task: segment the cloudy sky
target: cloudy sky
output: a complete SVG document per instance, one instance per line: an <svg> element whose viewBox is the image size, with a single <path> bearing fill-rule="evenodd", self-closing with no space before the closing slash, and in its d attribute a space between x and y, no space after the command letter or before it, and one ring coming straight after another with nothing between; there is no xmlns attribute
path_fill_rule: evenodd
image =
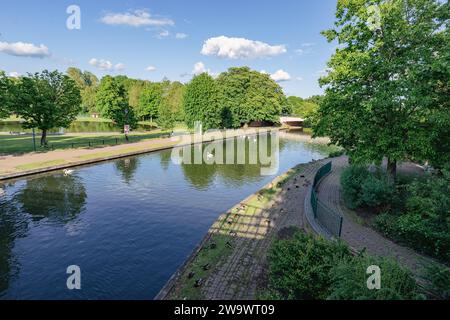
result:
<svg viewBox="0 0 450 320"><path fill-rule="evenodd" d="M13 76L49 69L64 70L71 66L90 71L100 76L123 74L130 77L158 81L164 77L185 82L189 81L195 73L206 72L216 75L230 67L246 65L256 70L267 73L283 87L286 94L305 97L322 92L317 81L334 49L336 44L326 42L320 31L330 28L334 20L335 0L314 1L310 0L229 0L225 1L211 0L129 0L125 1L87 0L70 1L60 0L16 0L0 3L0 68ZM78 5L81 15L81 29L69 29L66 22L73 11L72 5ZM69 26L76 26L76 19L69 19Z"/></svg>

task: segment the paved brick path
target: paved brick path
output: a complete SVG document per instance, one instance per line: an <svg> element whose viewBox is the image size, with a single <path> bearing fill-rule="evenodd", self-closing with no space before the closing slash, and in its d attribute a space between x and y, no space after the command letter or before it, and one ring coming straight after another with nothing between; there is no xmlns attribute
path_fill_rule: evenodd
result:
<svg viewBox="0 0 450 320"><path fill-rule="evenodd" d="M395 258L414 272L420 272L422 260L432 260L425 257L408 248L399 245L386 238L373 229L356 221L356 213L346 208L341 197L340 182L340 177L343 170L348 164L347 157L343 156L344 157L334 158L332 172L322 180L318 188L318 196L320 200L326 203L328 207L343 215L342 239L348 243L352 247L358 250L365 248L371 254L382 256L390 256ZM399 170L408 171L417 171L410 165L399 166Z"/></svg>
<svg viewBox="0 0 450 320"><path fill-rule="evenodd" d="M308 182L312 181L313 176L316 171L325 161L321 160L311 164L303 165L304 168L283 186L283 190L276 198L268 209L263 210L258 214L254 215L251 221L244 226L244 232L241 224L233 243L233 252L222 261L207 280L202 290L203 296L207 299L255 299L259 283L262 279L266 262L266 254L275 235L283 228L295 226L299 228L303 228L303 208ZM253 230L258 230L256 238ZM268 227L267 219L271 220Z"/></svg>
<svg viewBox="0 0 450 320"><path fill-rule="evenodd" d="M258 289L263 287L265 280L266 257L269 248L279 231L287 227L294 227L302 228L304 224L303 210L306 193L315 173L320 166L324 164L325 160L312 163L298 165L287 181L282 184L270 202L262 202L255 196L251 196L233 209L230 215L223 214L213 225L208 232L208 237L213 237L217 235L225 236L226 240L232 247L230 253L225 255L213 266L210 274L200 288L202 299L239 299L244 300L257 298ZM175 278L171 280L157 297L159 299L185 299L180 291L185 284L186 277L193 268L197 257L191 257L191 261L187 263ZM279 185L280 177L271 183L266 190ZM210 240L206 240L200 250L206 249L210 244Z"/></svg>

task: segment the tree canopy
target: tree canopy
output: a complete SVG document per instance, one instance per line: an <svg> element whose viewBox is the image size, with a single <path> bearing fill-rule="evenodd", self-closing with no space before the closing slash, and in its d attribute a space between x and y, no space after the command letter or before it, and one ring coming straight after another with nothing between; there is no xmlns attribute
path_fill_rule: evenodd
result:
<svg viewBox="0 0 450 320"><path fill-rule="evenodd" d="M4 72L0 71L0 119L6 118L10 113L10 100L11 96L10 96L12 85L10 79L6 76Z"/></svg>
<svg viewBox="0 0 450 320"><path fill-rule="evenodd" d="M325 96L320 105L317 124L315 128L316 135L328 135L333 143L343 146L354 162L380 162L385 156L388 160L388 167L391 177L395 177L397 161L413 157L425 160L437 152L440 157L449 157L433 149L432 138L435 125L433 118L443 113L448 113L449 82L449 33L446 26L449 16L448 4L433 0L338 0L336 16L335 28L323 32L329 41L338 40L339 47L328 63L329 70L328 75L320 79L321 85L325 87ZM440 127L449 127L448 122Z"/></svg>
<svg viewBox="0 0 450 320"><path fill-rule="evenodd" d="M280 86L266 74L251 70L247 67L230 68L227 72L221 73L217 79L219 90L220 107L222 114L222 121L224 126L237 128L252 121L266 121L275 123L279 123L279 116L282 112L283 107L286 103L285 97Z"/></svg>
<svg viewBox="0 0 450 320"><path fill-rule="evenodd" d="M147 83L144 87L141 93L136 111L138 117L142 119L146 119L150 118L153 119L158 118L158 112L162 97L163 93L163 87L161 83Z"/></svg>
<svg viewBox="0 0 450 320"><path fill-rule="evenodd" d="M201 121L204 129L219 128L222 122L218 98L218 90L216 82L211 76L206 73L201 74L196 76L187 84L183 102L183 106L185 115L186 123L191 129L196 121Z"/></svg>
<svg viewBox="0 0 450 320"><path fill-rule="evenodd" d="M65 75L56 71L50 72L45 70L40 73L30 74L26 77L22 77L16 86L16 90L12 104L12 111L24 119L26 121L21 125L26 128L39 128L42 132L41 145L47 145L46 135L48 130L57 127L68 127L76 117L80 110L81 100L80 91L74 80Z"/></svg>
<svg viewBox="0 0 450 320"><path fill-rule="evenodd" d="M95 75L90 72L86 71L81 71L80 69L71 67L67 69L66 73L71 79L75 81L78 86L79 87L82 99L81 107L83 112L95 112L96 100L95 102L96 92L97 88L99 84L99 80Z"/></svg>
<svg viewBox="0 0 450 320"><path fill-rule="evenodd" d="M102 80L98 89L96 99L97 108L103 116L113 120L119 127L123 127L125 125L129 125L133 128L136 127L137 121L136 121L133 108L130 107L126 88L122 78L118 79L110 76L105 76Z"/></svg>

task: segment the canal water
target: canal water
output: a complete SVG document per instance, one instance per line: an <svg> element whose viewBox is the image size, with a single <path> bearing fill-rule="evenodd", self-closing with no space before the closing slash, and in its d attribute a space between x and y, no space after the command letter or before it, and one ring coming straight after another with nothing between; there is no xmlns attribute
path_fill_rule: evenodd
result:
<svg viewBox="0 0 450 320"><path fill-rule="evenodd" d="M261 175L261 165L248 164L235 165L177 164L171 160L171 151L162 151L74 169L71 175L66 176L60 171L7 183L0 184L0 299L152 299L205 235L210 226L219 215L272 180L275 175L285 171L297 164L325 157L328 151L324 147L292 139L280 138L279 167L276 174L268 176ZM81 290L68 290L66 268L71 265L78 265L81 270Z"/></svg>

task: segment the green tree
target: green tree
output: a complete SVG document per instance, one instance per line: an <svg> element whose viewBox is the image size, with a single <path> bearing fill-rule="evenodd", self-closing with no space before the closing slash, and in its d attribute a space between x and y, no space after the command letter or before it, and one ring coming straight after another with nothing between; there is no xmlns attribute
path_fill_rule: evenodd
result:
<svg viewBox="0 0 450 320"><path fill-rule="evenodd" d="M110 76L105 76L102 80L96 95L97 108L101 113L105 117L113 120L119 127L123 128L124 125L129 125L135 129L137 122L134 114L134 110L130 107L126 89L123 81L117 79Z"/></svg>
<svg viewBox="0 0 450 320"><path fill-rule="evenodd" d="M163 86L159 83L147 83L141 93L136 111L137 111L137 116L141 119L146 119L150 118L151 120L158 118L158 112L162 97L163 93Z"/></svg>
<svg viewBox="0 0 450 320"><path fill-rule="evenodd" d="M211 76L206 73L195 76L187 85L185 95L184 93L183 106L187 125L191 128L193 127L196 121L201 121L204 129L218 128L221 126L222 120L221 110L219 106L218 97L218 89L215 81Z"/></svg>
<svg viewBox="0 0 450 320"><path fill-rule="evenodd" d="M165 88L164 92L159 108L159 117L158 122L159 126L165 129L173 129L177 121L183 121L184 119L183 101L184 89L185 89L183 84L179 82L172 82L169 86Z"/></svg>
<svg viewBox="0 0 450 320"><path fill-rule="evenodd" d="M222 111L223 123L225 127L232 127L237 128L252 121L266 121L275 123L279 123L279 117L282 112L283 106L286 102L285 97L280 86L266 74L251 70L247 67L235 67L219 75L217 82L219 87L220 97L220 108Z"/></svg>
<svg viewBox="0 0 450 320"><path fill-rule="evenodd" d="M26 128L37 128L42 130L41 145L47 145L47 131L52 128L59 127L67 128L75 119L80 110L81 98L79 89L75 82L67 76L57 71L50 72L46 70L40 73L30 74L26 77L22 77L20 81L17 85L17 92L15 92L12 110L26 121L21 125Z"/></svg>
<svg viewBox="0 0 450 320"><path fill-rule="evenodd" d="M99 84L99 80L95 75L88 71L82 72L80 69L71 67L72 68L68 68L66 72L70 78L74 80L77 84L80 90L82 101L81 106L82 104L82 112L95 112L96 100L95 102L96 91Z"/></svg>
<svg viewBox="0 0 450 320"><path fill-rule="evenodd" d="M8 117L10 113L10 96L12 88L12 84L10 80L4 73L5 72L0 71L0 119L2 119Z"/></svg>
<svg viewBox="0 0 450 320"><path fill-rule="evenodd" d="M340 46L332 57L328 64L329 70L328 75L320 79L320 84L326 86L324 99L320 105L317 123L315 127L315 135L328 135L332 142L344 147L354 162L380 162L385 156L388 161L388 169L391 179L395 179L397 162L409 157L427 158L433 151L430 141L430 120L433 115L448 112L449 32L446 26L449 16L448 4L433 0L338 0L335 25L334 29L323 32L329 41L337 40Z"/></svg>

